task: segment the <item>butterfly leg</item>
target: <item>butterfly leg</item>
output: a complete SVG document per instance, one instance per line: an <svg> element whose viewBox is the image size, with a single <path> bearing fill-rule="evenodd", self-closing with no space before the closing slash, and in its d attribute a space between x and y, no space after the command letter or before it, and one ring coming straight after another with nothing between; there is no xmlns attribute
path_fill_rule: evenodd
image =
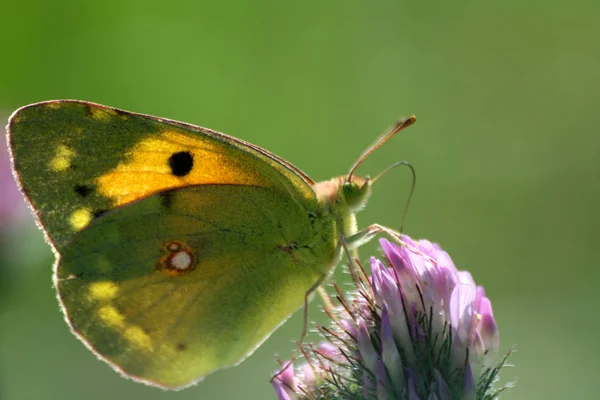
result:
<svg viewBox="0 0 600 400"><path fill-rule="evenodd" d="M349 268L354 280L357 282L362 280L358 278L357 272L358 268L354 265L354 261L358 258L356 252L357 248L373 239L377 234L382 233L386 234L392 239L402 245L407 245L401 238L401 234L393 229L378 224L374 224L348 237L340 236L340 240L338 244L338 248L344 251L349 262ZM330 298L321 286L328 275L324 275L305 293L304 304L303 327L302 334L297 342L297 348L292 358L284 364L282 368L271 378L271 382L279 376L296 361L299 355L303 340L307 334L308 328L308 302L311 295L317 290L324 301L326 309L332 310L333 308Z"/></svg>
<svg viewBox="0 0 600 400"><path fill-rule="evenodd" d="M369 226L346 238L345 237L345 242L349 249L355 249L368 242L374 238L377 234L381 233L385 234L398 243L402 245L406 244L401 238L402 234L390 228L377 224L373 224Z"/></svg>
<svg viewBox="0 0 600 400"><path fill-rule="evenodd" d="M377 234L382 233L386 235L401 246L404 246L413 251L434 262L436 261L423 253L418 249L403 240L402 239L402 233L396 231L390 228L377 224L373 224L368 227L363 229L351 236L345 239L345 243L347 244L348 248L352 250L357 248L373 239Z"/></svg>

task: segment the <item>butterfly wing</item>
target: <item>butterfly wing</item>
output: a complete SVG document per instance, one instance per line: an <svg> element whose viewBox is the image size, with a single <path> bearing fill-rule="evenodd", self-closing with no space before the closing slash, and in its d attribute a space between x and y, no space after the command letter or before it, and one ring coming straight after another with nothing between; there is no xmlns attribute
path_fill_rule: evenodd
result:
<svg viewBox="0 0 600 400"><path fill-rule="evenodd" d="M237 364L250 353L303 302L304 294L322 275L322 271L314 266L333 262L336 237L332 229L325 241L320 231L316 246L302 246L316 241L315 230L304 209L298 207L290 197L282 196L274 189L255 186L225 185L199 185L159 193L119 208L94 221L77 234L69 246L64 249L56 272L56 285L69 322L73 329L94 351L120 371L149 383L170 388L189 385L216 369Z"/></svg>
<svg viewBox="0 0 600 400"><path fill-rule="evenodd" d="M29 105L18 110L12 115L8 125L9 139L15 169L21 185L49 239L59 252L67 245L74 234L107 211L160 191L196 184L228 184L251 185L270 188L291 197L303 207L310 209L316 207L316 199L311 180L294 166L261 148L212 130L165 119L129 112L87 102L64 100L58 100Z"/></svg>
<svg viewBox="0 0 600 400"><path fill-rule="evenodd" d="M321 214L311 180L294 166L258 147L208 129L79 101L53 101L27 106L13 113L8 128L14 167L23 190L59 256L55 272L55 282L69 325L90 348L125 374L159 386L180 387L193 383L213 370L238 363L258 346L287 316L302 304L304 293L329 269L338 237L331 218Z"/></svg>

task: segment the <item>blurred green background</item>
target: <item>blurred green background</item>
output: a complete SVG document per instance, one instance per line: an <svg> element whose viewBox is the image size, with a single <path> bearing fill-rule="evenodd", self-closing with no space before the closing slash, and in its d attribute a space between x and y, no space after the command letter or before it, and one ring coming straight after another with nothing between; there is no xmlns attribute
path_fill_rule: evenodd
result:
<svg viewBox="0 0 600 400"><path fill-rule="evenodd" d="M400 115L417 114L419 122L375 153L359 171L373 176L396 160L409 160L417 169L418 181L405 232L439 242L451 255L459 268L469 270L491 299L500 330L502 351L517 348L502 372L503 382L519 381L503 399L597 399L598 288L600 273L597 267L600 191L600 138L598 134L598 108L600 104L600 4L589 1L479 1L437 2L397 1L314 1L136 2L122 1L80 2L31 0L6 2L2 5L0 83L0 111L5 118L19 106L48 99L75 98L203 125L263 146L297 165L317 181L344 173L370 142ZM1 229L0 284L0 399L262 399L275 398L268 381L275 367L274 354L289 358L302 326L299 312L239 367L214 373L198 386L172 394L122 379L76 340L63 322L51 283L52 253L21 204L11 202L13 190L3 148L0 154ZM398 227L410 182L408 171L399 170L377 183L370 206L358 216L361 227L374 222ZM311 307L311 319L324 323L318 300ZM361 250L362 257L379 254L376 245ZM349 278L338 273L338 282Z"/></svg>

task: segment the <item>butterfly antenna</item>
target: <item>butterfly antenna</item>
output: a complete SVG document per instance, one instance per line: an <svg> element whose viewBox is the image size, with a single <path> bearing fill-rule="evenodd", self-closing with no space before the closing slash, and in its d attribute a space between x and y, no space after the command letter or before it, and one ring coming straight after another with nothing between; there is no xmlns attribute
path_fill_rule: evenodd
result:
<svg viewBox="0 0 600 400"><path fill-rule="evenodd" d="M359 158L355 163L350 170L348 175L347 182L351 182L352 177L355 171L362 163L367 157L384 143L388 141L392 137L405 128L409 127L416 122L416 116L410 116L412 117L398 121L388 132L381 136L370 146L367 149Z"/></svg>
<svg viewBox="0 0 600 400"><path fill-rule="evenodd" d="M376 177L372 179L371 183L373 184L379 179L386 174L397 167L402 166L406 166L411 169L412 177L412 182L408 197L405 205L402 218L402 222L400 228L400 232L402 235L410 203L415 189L416 183L416 173L415 169L409 162L405 161L400 161L393 164L380 173Z"/></svg>

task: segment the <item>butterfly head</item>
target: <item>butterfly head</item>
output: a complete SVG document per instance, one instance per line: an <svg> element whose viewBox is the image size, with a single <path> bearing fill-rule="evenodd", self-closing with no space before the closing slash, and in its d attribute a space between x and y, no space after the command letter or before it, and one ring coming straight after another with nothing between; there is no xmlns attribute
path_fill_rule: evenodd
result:
<svg viewBox="0 0 600 400"><path fill-rule="evenodd" d="M344 176L344 181L341 186L340 193L341 198L351 211L355 213L364 208L371 194L371 181L369 177L364 178L354 175L349 178Z"/></svg>
<svg viewBox="0 0 600 400"><path fill-rule="evenodd" d="M315 190L321 202L330 206L341 206L352 213L360 211L366 204L371 193L371 181L368 177L364 178L354 175L350 177L346 176L340 176L327 181L323 181L316 184Z"/></svg>

